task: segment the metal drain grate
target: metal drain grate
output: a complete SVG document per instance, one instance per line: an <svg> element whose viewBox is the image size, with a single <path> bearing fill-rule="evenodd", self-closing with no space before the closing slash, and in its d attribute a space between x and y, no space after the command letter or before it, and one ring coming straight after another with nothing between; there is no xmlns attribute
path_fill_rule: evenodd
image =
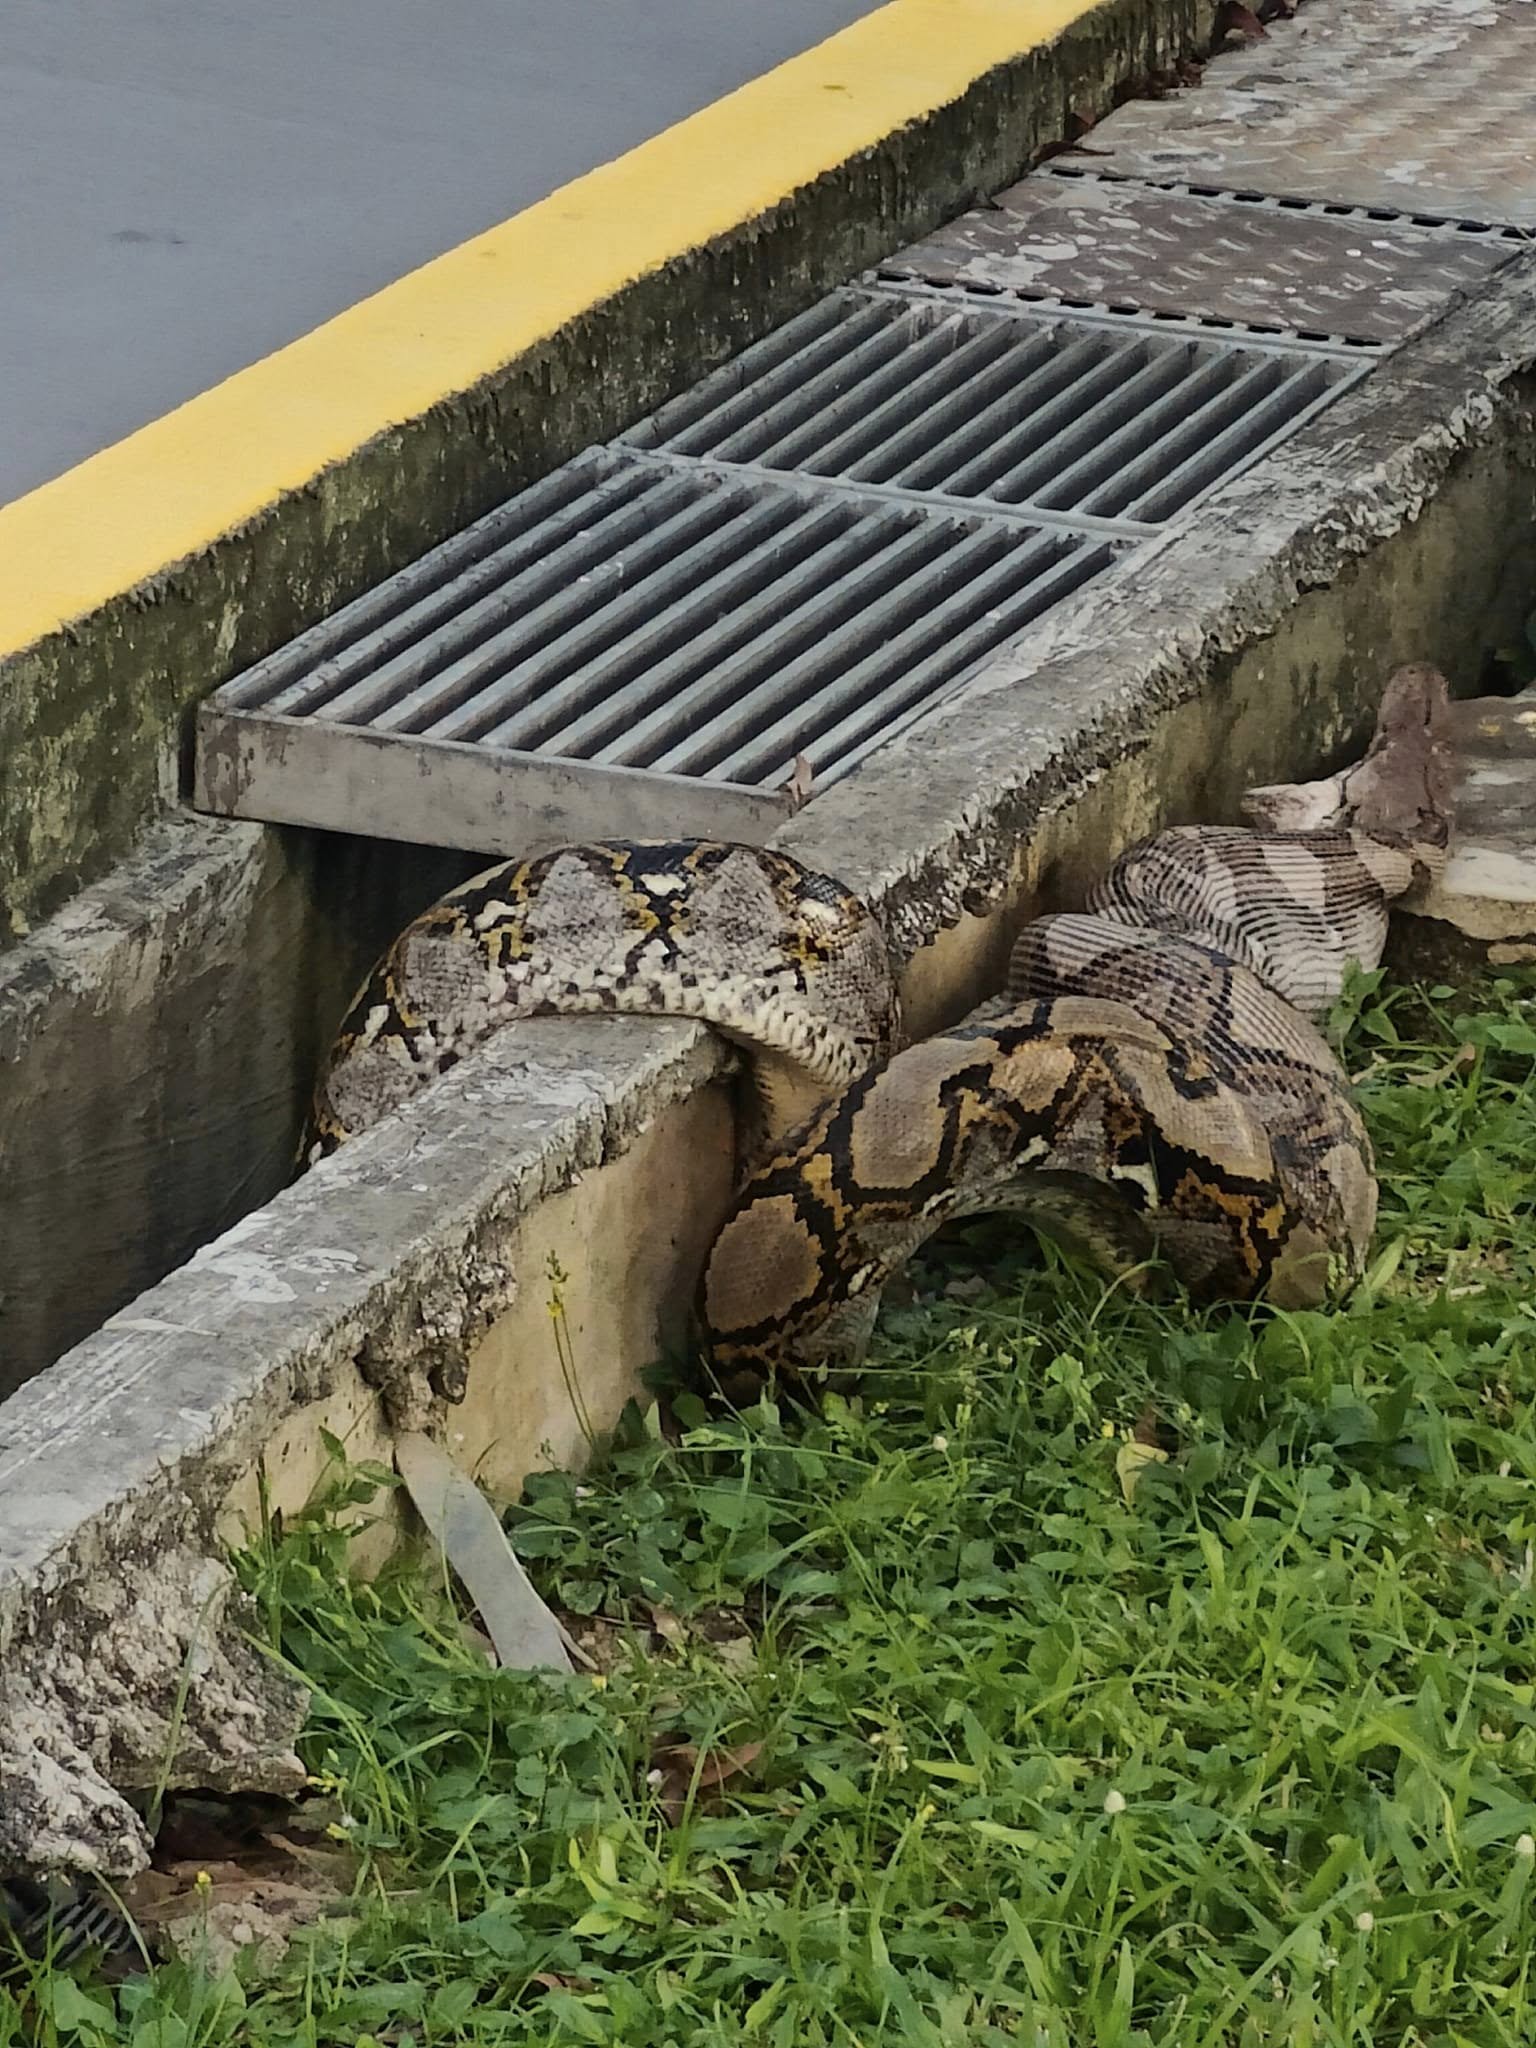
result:
<svg viewBox="0 0 1536 2048"><path fill-rule="evenodd" d="M1079 171L1036 175L891 259L880 276L1157 317L1230 330L1239 327L1371 346L1400 342L1515 257L1514 240L1360 216L1348 210L1182 191Z"/></svg>
<svg viewBox="0 0 1536 2048"><path fill-rule="evenodd" d="M493 852L527 851L582 835L715 835L763 841L786 816L795 757L808 757L818 789L836 781L1123 552L1284 439L1367 367L1355 355L1297 344L1170 334L1104 319L1046 317L1011 300L963 305L926 286L839 290L614 443L579 457L220 689L199 709L193 801L216 813Z"/></svg>
<svg viewBox="0 0 1536 2048"><path fill-rule="evenodd" d="M781 787L802 751L813 761L818 786L833 781L979 662L1111 560L1110 542L1021 523L803 491L765 479L678 473L614 451L586 454L220 690L200 714L198 801L221 812L377 833L387 808L395 836L483 848L527 842L531 815L545 833L717 831L763 837L785 814ZM462 787L469 760L478 761L472 801Z"/></svg>
<svg viewBox="0 0 1536 2048"><path fill-rule="evenodd" d="M1167 520L1234 475L1327 402L1354 368L1328 354L1161 334L1040 315L1010 302L984 308L894 288L838 292L664 408L627 438L629 445L679 460L725 463L763 473L794 472L863 487L1084 524L1096 520L1133 533Z"/></svg>

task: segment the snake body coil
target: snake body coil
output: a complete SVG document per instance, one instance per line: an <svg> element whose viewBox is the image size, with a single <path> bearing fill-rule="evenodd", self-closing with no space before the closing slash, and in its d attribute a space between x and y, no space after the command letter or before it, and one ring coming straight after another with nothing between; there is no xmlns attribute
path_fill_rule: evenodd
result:
<svg viewBox="0 0 1536 2048"><path fill-rule="evenodd" d="M1362 1267L1375 1220L1372 1151L1337 1060L1309 1020L1338 995L1349 960L1371 968L1381 959L1390 900L1443 860L1452 816L1446 685L1436 671L1414 666L1391 678L1369 755L1325 782L1250 792L1248 827L1178 827L1122 856L1091 895L1088 914L1042 917L1021 933L1004 996L956 1029L898 1051L895 984L880 925L854 895L781 853L710 842L589 844L493 868L444 899L404 932L354 1002L318 1090L307 1155L315 1159L393 1108L507 1021L532 1015L599 1011L699 1016L751 1049L758 1094L743 1155L752 1162L709 1258L698 1301L704 1340L725 1381L858 1360L888 1278L944 1222L984 1209L1010 1209L1122 1272L1156 1254L1195 1292L1307 1305Z"/></svg>

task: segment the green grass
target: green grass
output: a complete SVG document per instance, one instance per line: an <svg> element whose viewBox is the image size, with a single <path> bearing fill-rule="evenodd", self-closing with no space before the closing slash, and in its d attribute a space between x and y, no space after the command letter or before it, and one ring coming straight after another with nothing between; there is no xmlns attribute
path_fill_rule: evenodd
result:
<svg viewBox="0 0 1536 2048"><path fill-rule="evenodd" d="M245 1564L275 1642L317 1688L308 1744L312 1768L339 1792L361 1861L356 1911L300 1936L273 1975L204 1981L179 1964L114 1990L47 1975L0 2005L0 2044L298 2044L613 2043L627 2048L992 2043L1061 2048L1255 2048L1262 2044L1522 2044L1536 2042L1536 1594L1536 1089L1532 1009L1522 989L1500 983L1471 1018L1438 991L1418 1008L1418 1044L1366 987L1348 1041L1379 1152L1384 1203L1374 1271L1346 1314L1204 1314L1140 1304L1053 1259L995 1258L996 1229L968 1246L995 1283L889 1312L859 1401L715 1422L685 1399L678 1445L636 1428L599 1472L540 1477L510 1519L519 1548L552 1598L611 1625L609 1674L554 1682L488 1670L430 1574L348 1583L341 1538L323 1516ZM752 1766L694 1794L674 1826L651 1779L657 1742L762 1746ZM1125 1440L1150 1403L1177 1445L1132 1469ZM966 1269L965 1244L926 1270L935 1291Z"/></svg>

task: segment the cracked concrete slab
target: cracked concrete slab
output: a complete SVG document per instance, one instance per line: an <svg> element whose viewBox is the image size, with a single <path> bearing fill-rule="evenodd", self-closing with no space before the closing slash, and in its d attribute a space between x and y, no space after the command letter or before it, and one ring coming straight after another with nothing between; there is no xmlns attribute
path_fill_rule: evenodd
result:
<svg viewBox="0 0 1536 2048"><path fill-rule="evenodd" d="M540 1430L568 1458L583 1439L548 1409L558 1363L536 1359L536 1342L549 1343L546 1241L604 1244L600 1284L623 1286L621 1369L681 1343L691 1280L729 1193L732 1123L717 1081L728 1058L701 1026L613 1020L557 1020L520 1034L515 1056L469 1061L405 1113L346 1149L209 1245L0 1408L0 1856L125 1876L143 1864L147 1839L127 1794L147 1782L293 1784L296 1693L256 1678L218 1534L234 1482L252 1473L287 1421L320 1405L342 1436L431 1423L472 1388L476 1349L493 1332L518 1355L460 1414L478 1414L484 1440L467 1461L507 1478L537 1459ZM581 1287L566 1308L578 1349L603 1338ZM618 1413L599 1371L591 1401ZM192 1671L184 1713L171 1678ZM619 1184L596 1169L621 1161ZM538 1390L522 1403L520 1373Z"/></svg>

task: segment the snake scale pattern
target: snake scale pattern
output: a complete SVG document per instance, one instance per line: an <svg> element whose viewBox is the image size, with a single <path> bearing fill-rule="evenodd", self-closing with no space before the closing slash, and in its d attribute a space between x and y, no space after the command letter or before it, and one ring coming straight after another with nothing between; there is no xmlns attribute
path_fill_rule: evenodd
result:
<svg viewBox="0 0 1536 2048"><path fill-rule="evenodd" d="M606 1012L701 1018L750 1051L753 1088L740 1139L744 1175L709 1258L697 1300L701 1339L726 1388L858 1362L887 1282L944 1222L983 1210L1010 1210L1137 1283L1153 1261L1196 1294L1309 1305L1362 1270L1377 1211L1371 1148L1339 1063L1313 1022L1340 993L1347 965L1380 962L1391 901L1443 864L1452 823L1454 778L1445 678L1417 664L1391 676L1367 757L1326 781L1249 792L1246 827L1176 827L1120 856L1079 913L1040 917L1021 932L1004 994L952 1031L902 1047L896 977L879 921L853 893L780 852L705 841L589 843L494 867L446 896L401 934L351 1006L318 1087L304 1155L313 1163L388 1113L504 1025L534 1015Z"/></svg>

